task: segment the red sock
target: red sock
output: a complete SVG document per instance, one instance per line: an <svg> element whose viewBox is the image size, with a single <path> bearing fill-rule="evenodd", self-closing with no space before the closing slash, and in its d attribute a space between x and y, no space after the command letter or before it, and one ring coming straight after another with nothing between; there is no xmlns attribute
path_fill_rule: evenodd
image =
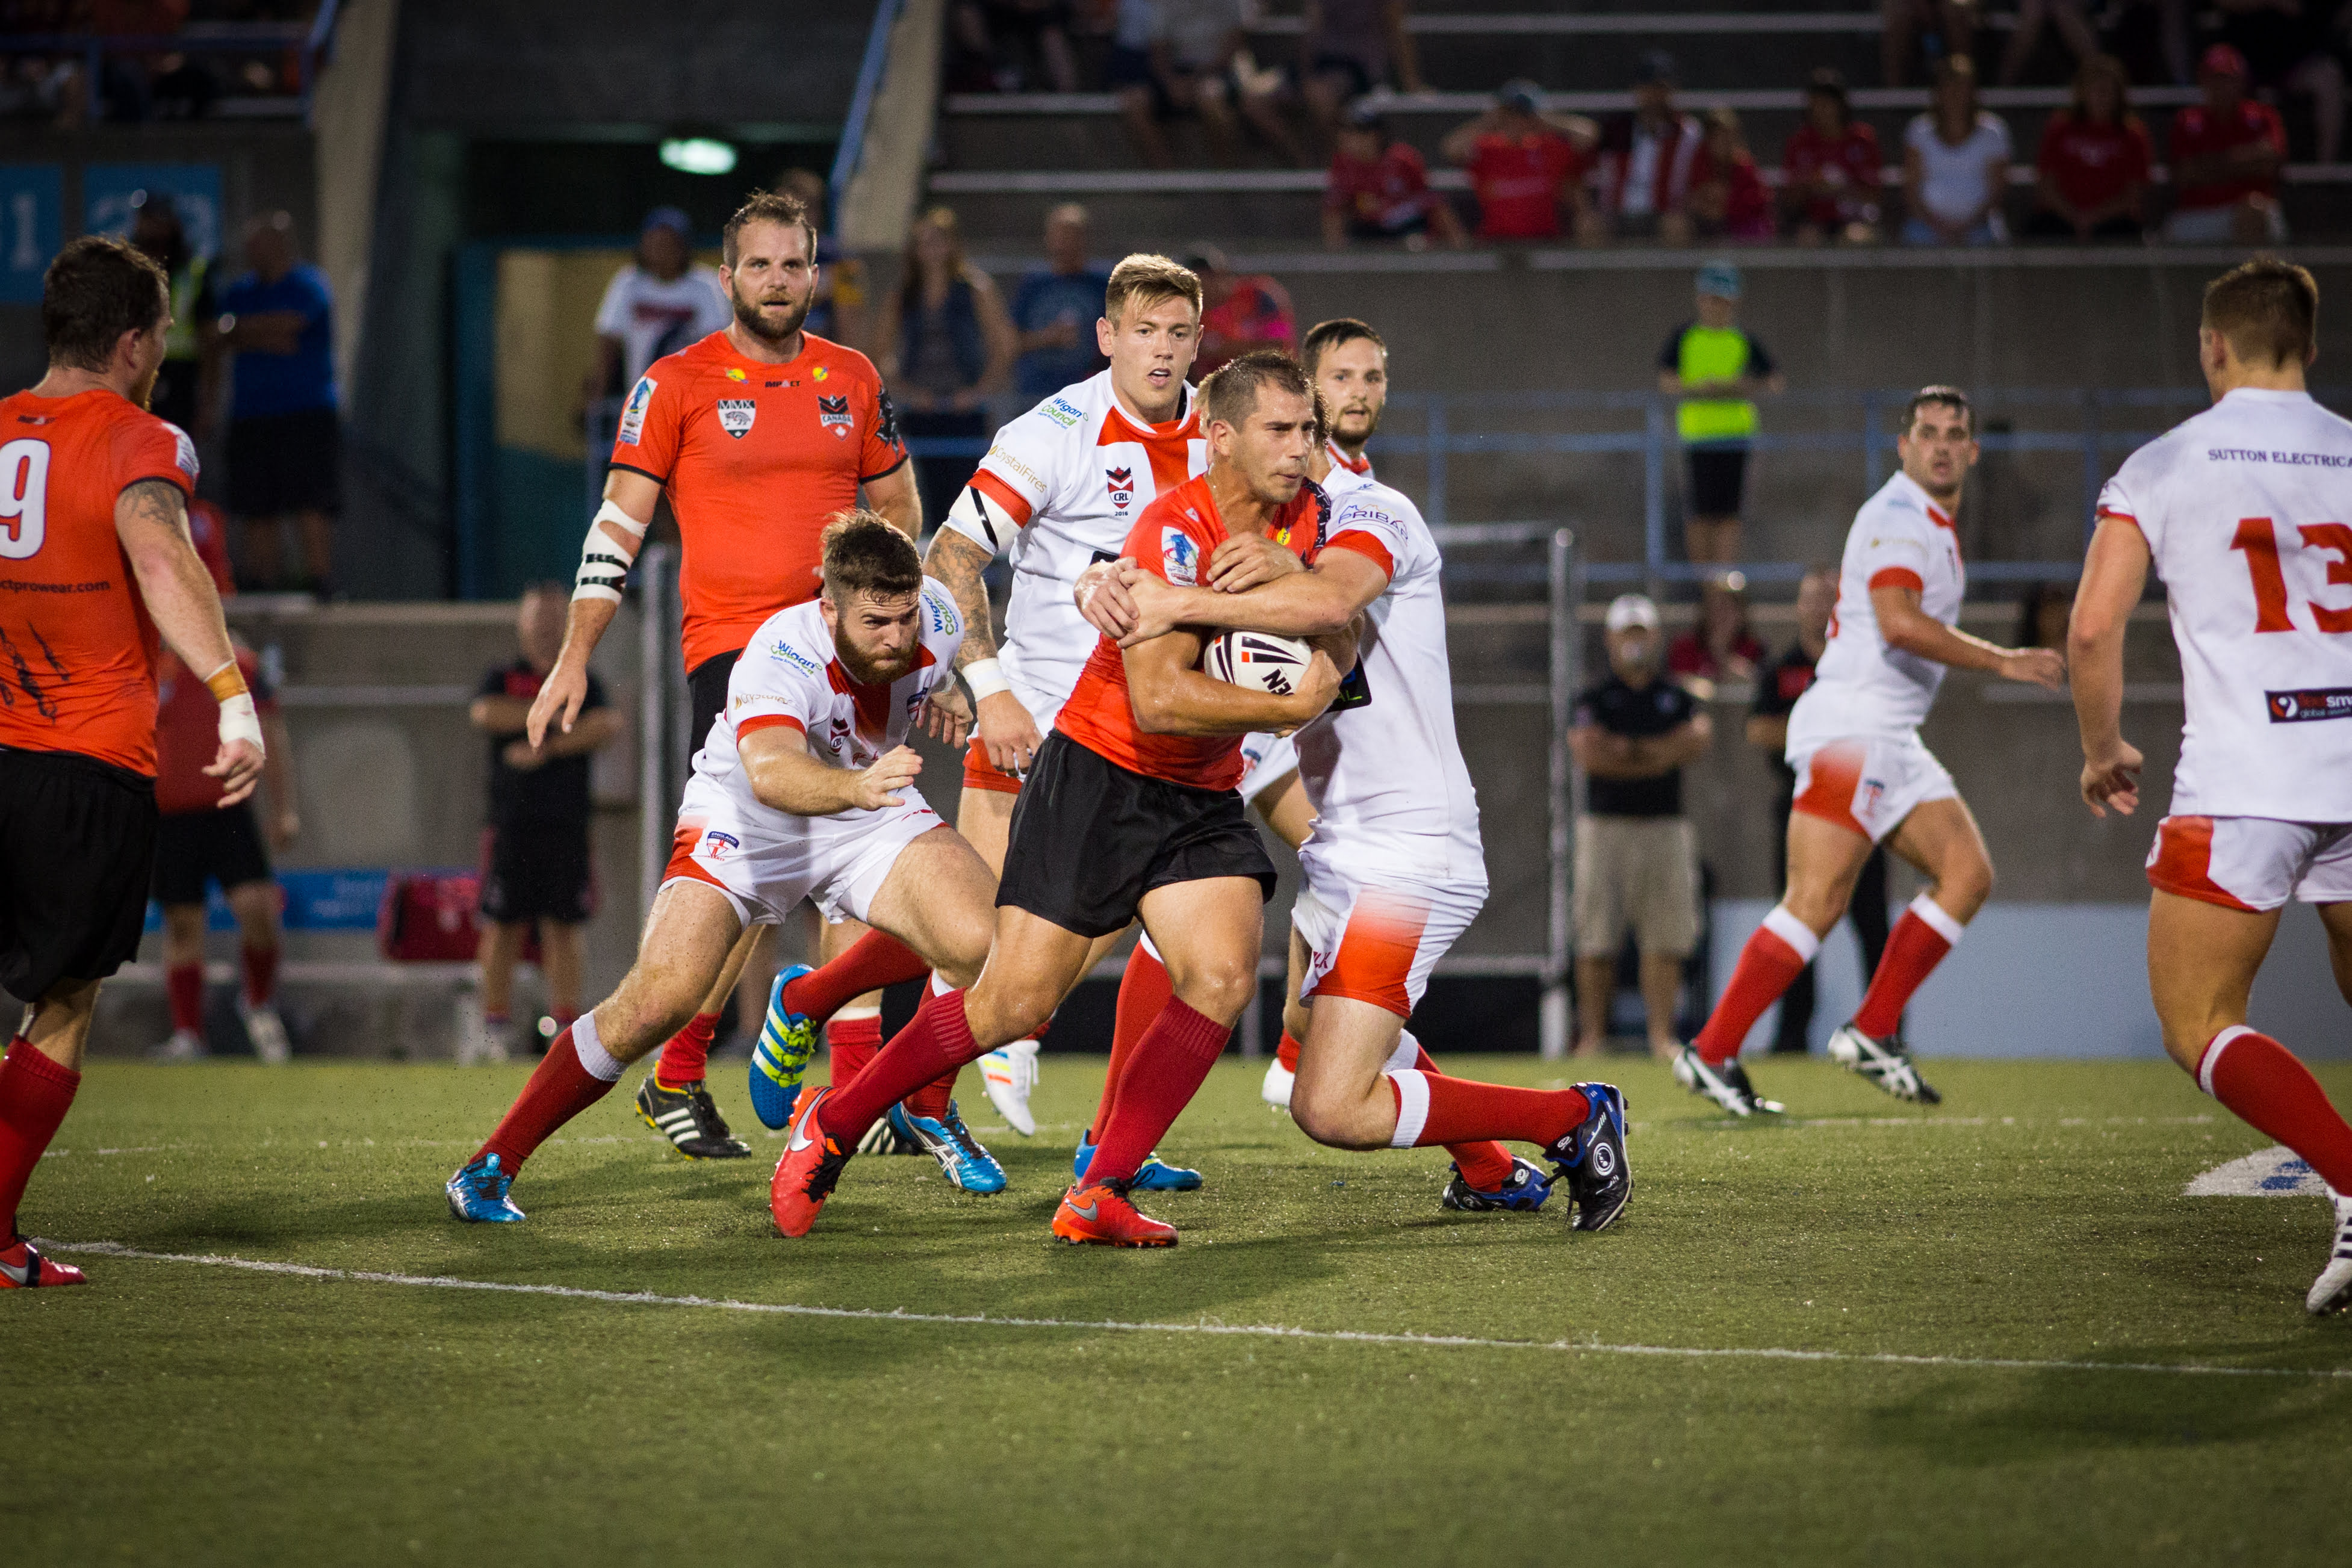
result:
<svg viewBox="0 0 2352 1568"><path fill-rule="evenodd" d="M829 1082L835 1090L846 1089L870 1063L883 1046L882 1019L878 1014L846 1019L835 1019L825 1027L829 1061Z"/></svg>
<svg viewBox="0 0 2352 1568"><path fill-rule="evenodd" d="M914 1019L881 1050L849 1088L828 1095L819 1113L821 1130L845 1149L856 1144L888 1107L982 1053L969 1027L963 1005L963 991L927 994Z"/></svg>
<svg viewBox="0 0 2352 1568"><path fill-rule="evenodd" d="M903 1103L910 1114L937 1121L944 1119L950 1106L954 1089L961 1068L953 1068L933 1082L906 1097Z"/></svg>
<svg viewBox="0 0 2352 1568"><path fill-rule="evenodd" d="M1167 970L1157 956L1140 939L1129 956L1118 994L1111 1051L1098 1107L1088 1131L1097 1134L1110 1124L1121 1076L1137 1043L1143 1038L1173 994Z"/></svg>
<svg viewBox="0 0 2352 1568"><path fill-rule="evenodd" d="M596 1103L614 1086L623 1066L604 1051L596 1035L593 1015L585 1016L556 1037L515 1103L476 1156L500 1155L503 1168L511 1175L556 1129Z"/></svg>
<svg viewBox="0 0 2352 1568"><path fill-rule="evenodd" d="M1509 1180L1513 1168L1512 1155L1498 1143L1488 1140L1447 1145L1447 1150L1468 1185L1482 1191L1496 1191ZM1426 1074L1436 1074L1440 1071L1425 1048L1417 1048L1416 1069ZM1296 1045L1286 1031L1284 1040L1292 1044L1295 1071Z"/></svg>
<svg viewBox="0 0 2352 1568"><path fill-rule="evenodd" d="M272 1005L280 949L275 946L264 948L243 945L241 948L246 1000L249 1008L264 1008Z"/></svg>
<svg viewBox="0 0 2352 1568"><path fill-rule="evenodd" d="M708 1055L722 1015L717 1013L698 1013L664 1045L656 1070L656 1082L664 1088L675 1089L706 1077Z"/></svg>
<svg viewBox="0 0 2352 1568"><path fill-rule="evenodd" d="M1391 1146L1410 1147L1505 1138L1549 1146L1580 1125L1591 1113L1590 1101L1580 1090L1541 1091L1491 1084L1450 1077L1416 1069L1386 1073L1397 1103L1398 1119Z"/></svg>
<svg viewBox="0 0 2352 1568"><path fill-rule="evenodd" d="M878 930L869 930L838 957L785 985L783 1005L821 1025L860 995L929 975L929 966L897 938Z"/></svg>
<svg viewBox="0 0 2352 1568"><path fill-rule="evenodd" d="M173 1026L175 1031L184 1030L201 1036L204 1031L204 1002L205 980L202 962L169 966L166 972L166 988Z"/></svg>
<svg viewBox="0 0 2352 1568"><path fill-rule="evenodd" d="M2195 1073L2200 1087L2249 1124L2294 1151L2337 1195L2352 1196L2352 1128L2334 1107L2319 1082L2295 1057L2276 1040L2242 1025L2221 1030L2206 1047Z"/></svg>
<svg viewBox="0 0 2352 1568"><path fill-rule="evenodd" d="M1853 1019L1853 1027L1878 1040L1893 1035L1899 1029L1904 1010L1915 992L1959 939L1964 926L1922 893L1895 925L1864 1000Z"/></svg>
<svg viewBox="0 0 2352 1568"><path fill-rule="evenodd" d="M1755 1022L1786 990L1819 950L1820 938L1783 907L1776 906L1742 948L1732 978L1693 1044L1702 1058L1712 1064L1735 1058Z"/></svg>
<svg viewBox="0 0 2352 1568"><path fill-rule="evenodd" d="M0 1216L8 1217L7 1237L15 1236L15 1219L26 1183L69 1108L82 1075L59 1065L37 1050L29 1040L21 1036L14 1039L0 1066Z"/></svg>
<svg viewBox="0 0 2352 1568"><path fill-rule="evenodd" d="M1084 1181L1130 1180L1195 1093L1229 1040L1231 1030L1171 996L1150 1028L1136 1043L1120 1076L1115 1119L1097 1130L1098 1141Z"/></svg>
<svg viewBox="0 0 2352 1568"><path fill-rule="evenodd" d="M1286 1030L1281 1035L1277 1047L1277 1061L1283 1069L1295 1074L1297 1068L1301 1044Z"/></svg>

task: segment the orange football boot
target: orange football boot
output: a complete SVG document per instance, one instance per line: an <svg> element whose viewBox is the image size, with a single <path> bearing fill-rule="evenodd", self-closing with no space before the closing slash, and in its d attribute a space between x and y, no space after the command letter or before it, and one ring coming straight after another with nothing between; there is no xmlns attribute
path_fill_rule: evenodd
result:
<svg viewBox="0 0 2352 1568"><path fill-rule="evenodd" d="M853 1152L843 1149L823 1133L815 1119L818 1108L831 1092L830 1087L802 1092L786 1152L780 1160L772 1181L771 1204L776 1228L781 1234L793 1238L803 1237L813 1226Z"/></svg>
<svg viewBox="0 0 2352 1568"><path fill-rule="evenodd" d="M1143 1214L1134 1207L1118 1184L1082 1182L1067 1190L1052 1221L1054 1236L1069 1244L1135 1248L1172 1247L1178 1243L1177 1228Z"/></svg>

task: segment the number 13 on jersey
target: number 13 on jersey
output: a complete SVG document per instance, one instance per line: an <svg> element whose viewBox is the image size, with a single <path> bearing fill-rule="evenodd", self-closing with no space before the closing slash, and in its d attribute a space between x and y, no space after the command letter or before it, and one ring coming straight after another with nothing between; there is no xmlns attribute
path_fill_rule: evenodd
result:
<svg viewBox="0 0 2352 1568"><path fill-rule="evenodd" d="M2257 632L2286 632L2297 629L2291 612L2284 568L2281 557L2277 526L2268 517L2241 519L2230 548L2243 553L2251 576L2255 603ZM2352 524L2331 522L2296 527L2302 547L2326 555L2326 581L2330 585L2352 585ZM2318 631L2328 633L2352 632L2352 595L2342 607L2332 607L2312 599L2305 604Z"/></svg>

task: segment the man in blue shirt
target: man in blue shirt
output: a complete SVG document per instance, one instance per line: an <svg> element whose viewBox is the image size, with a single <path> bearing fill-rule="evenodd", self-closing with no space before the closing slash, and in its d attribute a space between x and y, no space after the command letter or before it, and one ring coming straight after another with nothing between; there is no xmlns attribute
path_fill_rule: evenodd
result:
<svg viewBox="0 0 2352 1568"><path fill-rule="evenodd" d="M1053 208L1045 220L1045 243L1049 267L1024 276L1011 309L1021 352L1015 367L1016 391L1031 405L1099 371L1107 362L1097 350L1094 325L1102 316L1109 275L1088 265L1087 214L1083 206L1072 203Z"/></svg>
<svg viewBox="0 0 2352 1568"><path fill-rule="evenodd" d="M320 269L299 260L289 214L279 211L255 219L245 232L244 256L249 269L217 293L216 347L234 355L234 386L226 448L229 509L242 525L247 569L256 587L287 587L279 528L283 518L297 519L304 559L306 586L323 598L331 590L332 519L341 508L341 446L329 283Z"/></svg>

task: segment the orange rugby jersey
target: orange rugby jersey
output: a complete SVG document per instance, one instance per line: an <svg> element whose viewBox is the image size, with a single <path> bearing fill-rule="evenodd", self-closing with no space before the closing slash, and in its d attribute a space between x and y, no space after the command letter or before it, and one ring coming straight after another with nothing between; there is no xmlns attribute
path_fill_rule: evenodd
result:
<svg viewBox="0 0 2352 1568"><path fill-rule="evenodd" d="M142 775L155 775L157 701L154 663L160 637L138 593L116 530L115 507L122 490L143 480L159 480L192 495L199 468L194 444L183 432L110 390L96 389L64 398L44 398L26 391L0 401L0 747L78 753Z"/></svg>
<svg viewBox="0 0 2352 1568"><path fill-rule="evenodd" d="M663 484L678 521L681 538L684 664L689 671L718 655L740 651L769 616L817 595L822 529L827 517L856 504L859 484L891 474L908 459L887 397L872 362L856 350L808 333L801 354L785 364L767 364L741 357L722 330L650 365L625 403L611 462Z"/></svg>
<svg viewBox="0 0 2352 1568"><path fill-rule="evenodd" d="M1135 723L1122 653L1113 640L1099 637L1075 690L1055 720L1055 728L1122 768L1182 785L1212 790L1236 788L1245 769L1240 748L1244 737L1192 737L1145 733ZM1139 517L1119 554L1178 586L1197 586L1211 551L1229 536L1204 475L1164 493ZM1277 512L1266 536L1312 565L1319 549L1331 505L1322 489L1307 480L1296 497Z"/></svg>

